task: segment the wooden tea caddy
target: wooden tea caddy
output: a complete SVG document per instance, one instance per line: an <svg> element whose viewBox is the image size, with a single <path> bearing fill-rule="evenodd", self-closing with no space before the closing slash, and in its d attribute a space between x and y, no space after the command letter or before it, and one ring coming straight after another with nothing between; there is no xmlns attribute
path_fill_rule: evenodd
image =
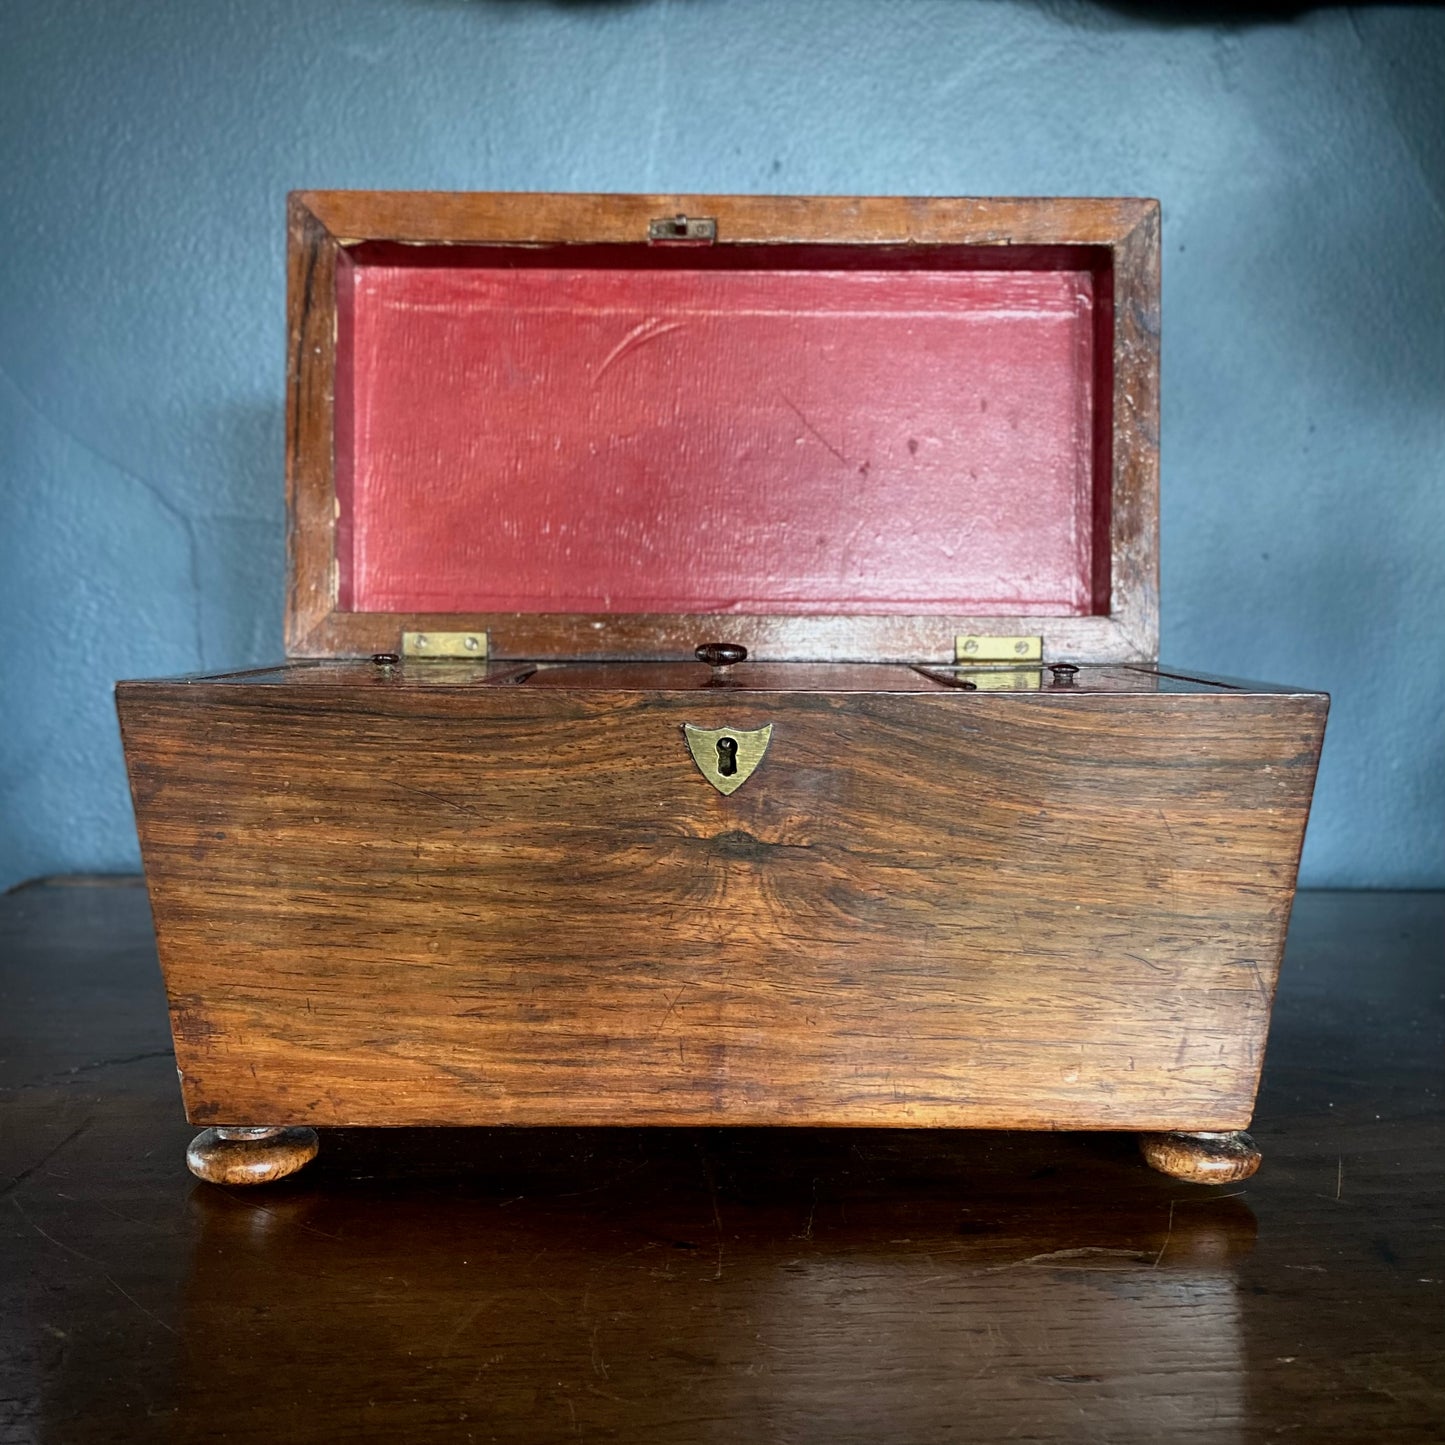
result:
<svg viewBox="0 0 1445 1445"><path fill-rule="evenodd" d="M120 684L117 699L188 1118L207 1127L187 1155L198 1176L233 1183L279 1179L315 1155L317 1127L433 1125L806 1125L1138 1130L1153 1166L1191 1181L1244 1178L1260 1158L1248 1134L1328 702L1323 694L1196 676L1157 665L1158 206L1153 201L308 193L289 202L287 663L247 672Z"/></svg>

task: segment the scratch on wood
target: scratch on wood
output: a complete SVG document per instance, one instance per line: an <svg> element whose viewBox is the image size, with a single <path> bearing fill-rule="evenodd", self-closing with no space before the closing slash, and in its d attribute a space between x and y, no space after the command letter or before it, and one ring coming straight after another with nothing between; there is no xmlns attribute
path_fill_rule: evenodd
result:
<svg viewBox="0 0 1445 1445"><path fill-rule="evenodd" d="M813 1226L816 1210L819 1180L815 1177L812 1182L812 1197L809 1211L801 1238L811 1241L813 1234Z"/></svg>
<svg viewBox="0 0 1445 1445"><path fill-rule="evenodd" d="M483 816L477 809L441 794L409 784L397 782L395 785L400 791L425 797L461 812L480 818Z"/></svg>
<svg viewBox="0 0 1445 1445"><path fill-rule="evenodd" d="M462 1333L472 1322L485 1306L487 1302L485 1298L477 1301L469 1310L466 1310L438 1352L438 1356L444 1356Z"/></svg>
<svg viewBox="0 0 1445 1445"><path fill-rule="evenodd" d="M119 1294L154 1323L174 1336L178 1336L178 1331L139 1302L114 1280L109 1274L102 1271L102 1278Z"/></svg>
<svg viewBox="0 0 1445 1445"><path fill-rule="evenodd" d="M720 1279L722 1275L724 1250L723 1230L714 1175L710 1164L699 1146L699 1157L709 1192L717 1238L717 1259L714 1279Z"/></svg>
<svg viewBox="0 0 1445 1445"><path fill-rule="evenodd" d="M215 1189L238 1205L265 1215L275 1222L335 1241L340 1241L344 1236L319 1229L303 1221L295 1221L278 1214L251 1198L247 1198L237 1194L233 1189L216 1184Z"/></svg>
<svg viewBox="0 0 1445 1445"><path fill-rule="evenodd" d="M1258 995L1267 1012L1272 1004L1271 992L1264 978L1260 964L1258 960L1252 958L1244 960L1251 970Z"/></svg>
<svg viewBox="0 0 1445 1445"><path fill-rule="evenodd" d="M154 1323L174 1335L179 1335L175 1329L138 1301L106 1272L98 1260L62 1242L46 1232L26 1214L18 1198L12 1198L12 1202L24 1221L40 1236L66 1253L96 1267L105 1283Z"/></svg>
<svg viewBox="0 0 1445 1445"><path fill-rule="evenodd" d="M1110 1257L1128 1260L1139 1264L1149 1257L1144 1252L1132 1249L1097 1246L1087 1246L1061 1249L1033 1255L993 1267L983 1272L992 1273L1038 1264L1051 1264L1056 1262ZM1081 1267L1063 1264L1056 1267L1064 1268Z"/></svg>
<svg viewBox="0 0 1445 1445"><path fill-rule="evenodd" d="M7 1196L89 1129L92 1120L86 1119L69 1134L33 1164L12 1178L0 1191L0 1198Z"/></svg>
<svg viewBox="0 0 1445 1445"><path fill-rule="evenodd" d="M84 1073L161 1058L170 1058L174 1056L173 1047L134 1054L102 1059L71 1067L48 1076L19 1085L16 1092L44 1087L59 1083ZM6 1191L0 1190L0 1197Z"/></svg>
<svg viewBox="0 0 1445 1445"><path fill-rule="evenodd" d="M671 1000L663 1017L653 1032L655 1037L660 1034L675 1010L678 1002L690 984L685 982Z"/></svg>
<svg viewBox="0 0 1445 1445"><path fill-rule="evenodd" d="M1165 1237L1157 1254L1154 1259L1152 1267L1157 1269L1171 1241L1175 1208L1178 1201L1173 1200L1169 1201L1169 1210Z"/></svg>
<svg viewBox="0 0 1445 1445"><path fill-rule="evenodd" d="M609 1379L610 1375L606 1363L601 1354L598 1339L601 1324L594 1324L590 1334L591 1362L594 1373L604 1379Z"/></svg>
<svg viewBox="0 0 1445 1445"><path fill-rule="evenodd" d="M1125 952L1124 956L1140 963L1157 972L1168 973L1172 971L1165 965L1157 963L1137 953Z"/></svg>

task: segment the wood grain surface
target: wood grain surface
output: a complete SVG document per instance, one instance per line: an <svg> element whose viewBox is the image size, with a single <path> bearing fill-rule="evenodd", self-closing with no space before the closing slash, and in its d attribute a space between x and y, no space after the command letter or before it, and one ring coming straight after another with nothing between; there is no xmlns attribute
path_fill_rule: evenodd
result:
<svg viewBox="0 0 1445 1445"><path fill-rule="evenodd" d="M1301 893L1294 911L1255 1131L1266 1160L1255 1178L1218 1188L1182 1185L1147 1169L1131 1136L916 1130L329 1130L318 1158L294 1179L255 1194L193 1181L145 892L139 888L27 887L0 900L0 1438L79 1445L219 1441L245 1445L622 1442L656 1445L954 1445L966 1442L1437 1445L1445 1412L1445 1235L1438 1226L1445 1187L1445 1006L1440 987L1445 894Z"/></svg>
<svg viewBox="0 0 1445 1445"><path fill-rule="evenodd" d="M1158 206L1152 201L890 199L305 192L292 197L289 216L288 526L287 652L296 656L357 655L396 648L403 630L446 628L487 631L497 657L681 657L724 620L757 658L947 661L955 633L1043 633L1048 656L1120 661L1152 658L1157 644ZM388 540L357 526L349 480L370 462L358 454L356 377L381 375L356 348L350 299L359 265L390 242L436 246L435 264L445 267L458 248L634 250L645 242L649 220L681 212L718 219L718 249L830 247L853 252L906 250L925 263L929 248L971 251L974 268L996 255L1001 273L1025 256L1072 252L1092 280L1089 383L1093 423L1074 428L1073 480L1089 477L1092 495L1066 543L1037 565L1074 574L1062 605L1050 605L1055 582L1043 579L984 604L997 578L970 604L951 580L958 559L894 556L889 566L912 570L893 596L867 595L866 566L847 590L841 577L821 591L799 550L795 578L780 564L760 583L766 559L750 555L730 591L724 577L687 599L632 589L618 604L562 593L565 612L508 592L488 595L489 611L461 610L486 563L479 553L467 577L422 611L426 578L403 576L353 596L353 571L337 561L375 554ZM460 438L454 490L471 484L478 437ZM693 430L703 454L717 451L724 420L700 415ZM804 492L823 487L838 458L822 445ZM945 488L936 503L943 516L968 515L968 496ZM627 481L603 460L594 475L601 496ZM965 425L962 412L932 417L946 435ZM839 426L869 426L840 402ZM387 476L376 495L408 482L404 471ZM788 616L811 593L816 616ZM673 468L669 485L689 487L698 480ZM649 405L644 375L633 413ZM910 355L897 359L903 374L919 360ZM690 406L710 395L701 382ZM1019 535L1037 531L1020 515Z"/></svg>
<svg viewBox="0 0 1445 1445"><path fill-rule="evenodd" d="M1252 1177L1257 1171L1261 1162L1261 1155L1252 1136L1246 1132L1237 1131L1229 1133L1147 1133L1140 1136L1141 1153L1150 1166L1169 1176L1192 1183L1233 1183Z"/></svg>
<svg viewBox="0 0 1445 1445"><path fill-rule="evenodd" d="M268 1128L263 1126L234 1129L207 1128L193 1140L186 1153L187 1166L196 1177L217 1184L234 1186L267 1184L291 1176L316 1157L319 1145L317 1131L306 1127Z"/></svg>
<svg viewBox="0 0 1445 1445"><path fill-rule="evenodd" d="M1316 695L1234 693L794 693L610 691L520 686L269 687L240 680L122 685L118 698L189 1116L207 1124L732 1123L1227 1130L1249 1123L1326 703ZM766 759L746 785L725 799L694 768L682 723L775 730Z"/></svg>

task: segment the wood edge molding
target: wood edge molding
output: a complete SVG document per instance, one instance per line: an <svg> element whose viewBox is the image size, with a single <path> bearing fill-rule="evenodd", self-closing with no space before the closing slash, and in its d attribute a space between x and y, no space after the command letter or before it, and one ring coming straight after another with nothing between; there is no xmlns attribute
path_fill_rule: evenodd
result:
<svg viewBox="0 0 1445 1445"><path fill-rule="evenodd" d="M1114 438L1111 534L1112 586L1110 608L1123 627L1151 657L1157 657L1159 625L1160 353L1160 206L1156 200L1140 200L1125 207L1127 224L1114 245Z"/></svg>
<svg viewBox="0 0 1445 1445"><path fill-rule="evenodd" d="M431 244L645 242L649 219L679 213L715 216L721 243L832 242L842 244L1072 245L1115 248L1158 211L1158 202L1131 198L1062 197L858 196L833 195L793 196L686 193L593 193L300 190L290 193L290 205L305 212L343 245L371 241Z"/></svg>
<svg viewBox="0 0 1445 1445"><path fill-rule="evenodd" d="M339 244L302 194L291 193L287 206L286 524L287 580L285 603L285 639L287 656L297 655L320 624L336 610L334 404L336 352L336 263Z"/></svg>

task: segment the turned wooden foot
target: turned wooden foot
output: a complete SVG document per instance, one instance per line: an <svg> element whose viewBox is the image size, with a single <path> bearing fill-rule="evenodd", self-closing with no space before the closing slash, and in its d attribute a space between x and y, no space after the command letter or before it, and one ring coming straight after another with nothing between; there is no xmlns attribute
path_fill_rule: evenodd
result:
<svg viewBox="0 0 1445 1445"><path fill-rule="evenodd" d="M1146 1162L1157 1171L1188 1182L1222 1184L1246 1179L1255 1173L1261 1161L1261 1154L1250 1135L1242 1131L1231 1132L1157 1133L1141 1134L1139 1144Z"/></svg>
<svg viewBox="0 0 1445 1445"><path fill-rule="evenodd" d="M297 1172L316 1156L319 1145L316 1131L308 1127L216 1127L206 1129L193 1140L186 1153L186 1163L195 1176L208 1182L233 1185L253 1185L273 1182Z"/></svg>

